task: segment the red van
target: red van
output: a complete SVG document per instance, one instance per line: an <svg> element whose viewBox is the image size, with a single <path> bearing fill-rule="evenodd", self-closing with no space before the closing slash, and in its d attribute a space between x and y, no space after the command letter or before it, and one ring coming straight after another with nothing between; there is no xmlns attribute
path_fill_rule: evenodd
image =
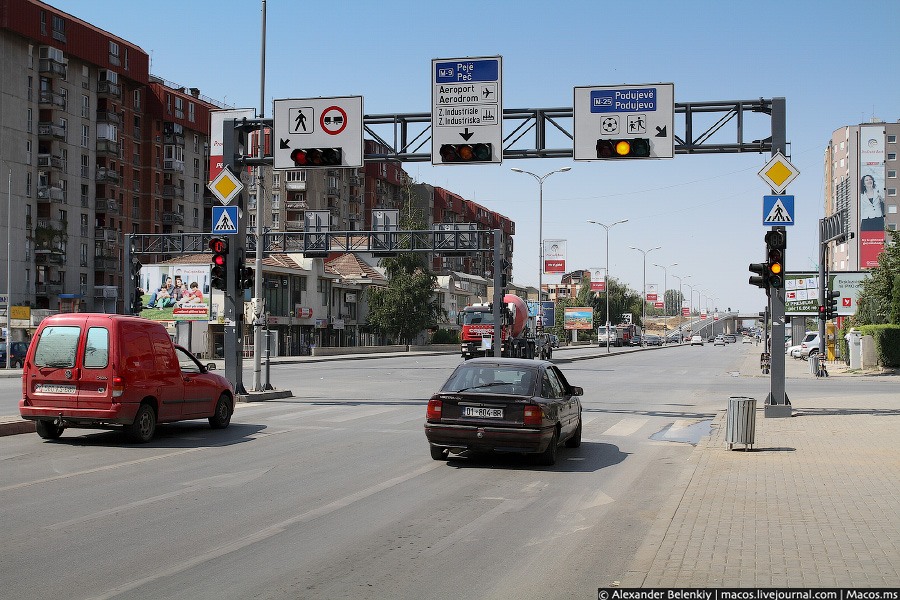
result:
<svg viewBox="0 0 900 600"><path fill-rule="evenodd" d="M111 425L123 425L127 435L132 441L147 442L153 438L157 423L206 418L214 429L227 427L233 414L235 397L233 386L227 379L210 371L216 367L212 364L203 365L187 349L174 345L163 324L138 317L110 314L69 313L50 316L42 321L29 348L23 367L23 396L19 403L20 416L35 421L37 434L44 439L58 439L65 428L105 428Z"/></svg>

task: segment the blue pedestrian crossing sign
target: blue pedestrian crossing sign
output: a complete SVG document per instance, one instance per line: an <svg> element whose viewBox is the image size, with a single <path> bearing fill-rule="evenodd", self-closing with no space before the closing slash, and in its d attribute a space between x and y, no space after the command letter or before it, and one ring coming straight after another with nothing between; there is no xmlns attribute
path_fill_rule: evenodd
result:
<svg viewBox="0 0 900 600"><path fill-rule="evenodd" d="M765 195L763 198L763 226L790 226L794 225L794 195Z"/></svg>
<svg viewBox="0 0 900 600"><path fill-rule="evenodd" d="M234 235L238 233L238 206L212 206L212 233L223 235Z"/></svg>

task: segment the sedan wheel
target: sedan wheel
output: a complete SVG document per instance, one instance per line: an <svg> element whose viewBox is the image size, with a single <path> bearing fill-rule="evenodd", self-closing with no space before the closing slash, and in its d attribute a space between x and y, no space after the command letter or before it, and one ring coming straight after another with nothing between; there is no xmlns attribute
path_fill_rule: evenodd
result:
<svg viewBox="0 0 900 600"><path fill-rule="evenodd" d="M565 442L566 447L571 448L575 448L580 447L581 443L582 433L582 420L580 416L579 418L578 424L572 436Z"/></svg>
<svg viewBox="0 0 900 600"><path fill-rule="evenodd" d="M446 460L449 455L449 449L434 446L430 446L430 450L431 456L434 460Z"/></svg>
<svg viewBox="0 0 900 600"><path fill-rule="evenodd" d="M559 441L559 434L558 430L554 430L550 443L544 452L539 455L537 459L538 464L545 466L551 466L555 464L556 460Z"/></svg>

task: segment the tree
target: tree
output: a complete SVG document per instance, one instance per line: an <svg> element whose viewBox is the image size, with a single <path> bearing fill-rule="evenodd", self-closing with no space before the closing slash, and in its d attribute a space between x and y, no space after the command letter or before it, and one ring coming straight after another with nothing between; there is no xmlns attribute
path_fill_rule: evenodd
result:
<svg viewBox="0 0 900 600"><path fill-rule="evenodd" d="M900 285L896 282L900 276L900 232L892 231L887 231L891 238L890 242L885 243L884 251L879 257L879 265L871 270L870 275L863 281L862 288L858 300L857 312L853 319L853 325L860 325L889 323L900 324Z"/></svg>
<svg viewBox="0 0 900 600"><path fill-rule="evenodd" d="M605 324L607 320L606 315L606 294L609 293L610 323L617 324L622 322L622 314L631 313L635 319L635 323L639 323L641 312L641 295L636 291L632 290L614 278L608 278L606 283L608 292L600 292L589 295L590 301L579 306L594 306L594 324Z"/></svg>

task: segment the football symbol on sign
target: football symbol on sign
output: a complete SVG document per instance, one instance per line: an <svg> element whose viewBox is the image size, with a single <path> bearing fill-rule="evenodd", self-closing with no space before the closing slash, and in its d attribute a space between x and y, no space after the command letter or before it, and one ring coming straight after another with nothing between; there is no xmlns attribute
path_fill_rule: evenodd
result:
<svg viewBox="0 0 900 600"><path fill-rule="evenodd" d="M601 124L601 128L604 134L608 134L615 133L619 130L618 117L612 116L607 116L602 119Z"/></svg>

